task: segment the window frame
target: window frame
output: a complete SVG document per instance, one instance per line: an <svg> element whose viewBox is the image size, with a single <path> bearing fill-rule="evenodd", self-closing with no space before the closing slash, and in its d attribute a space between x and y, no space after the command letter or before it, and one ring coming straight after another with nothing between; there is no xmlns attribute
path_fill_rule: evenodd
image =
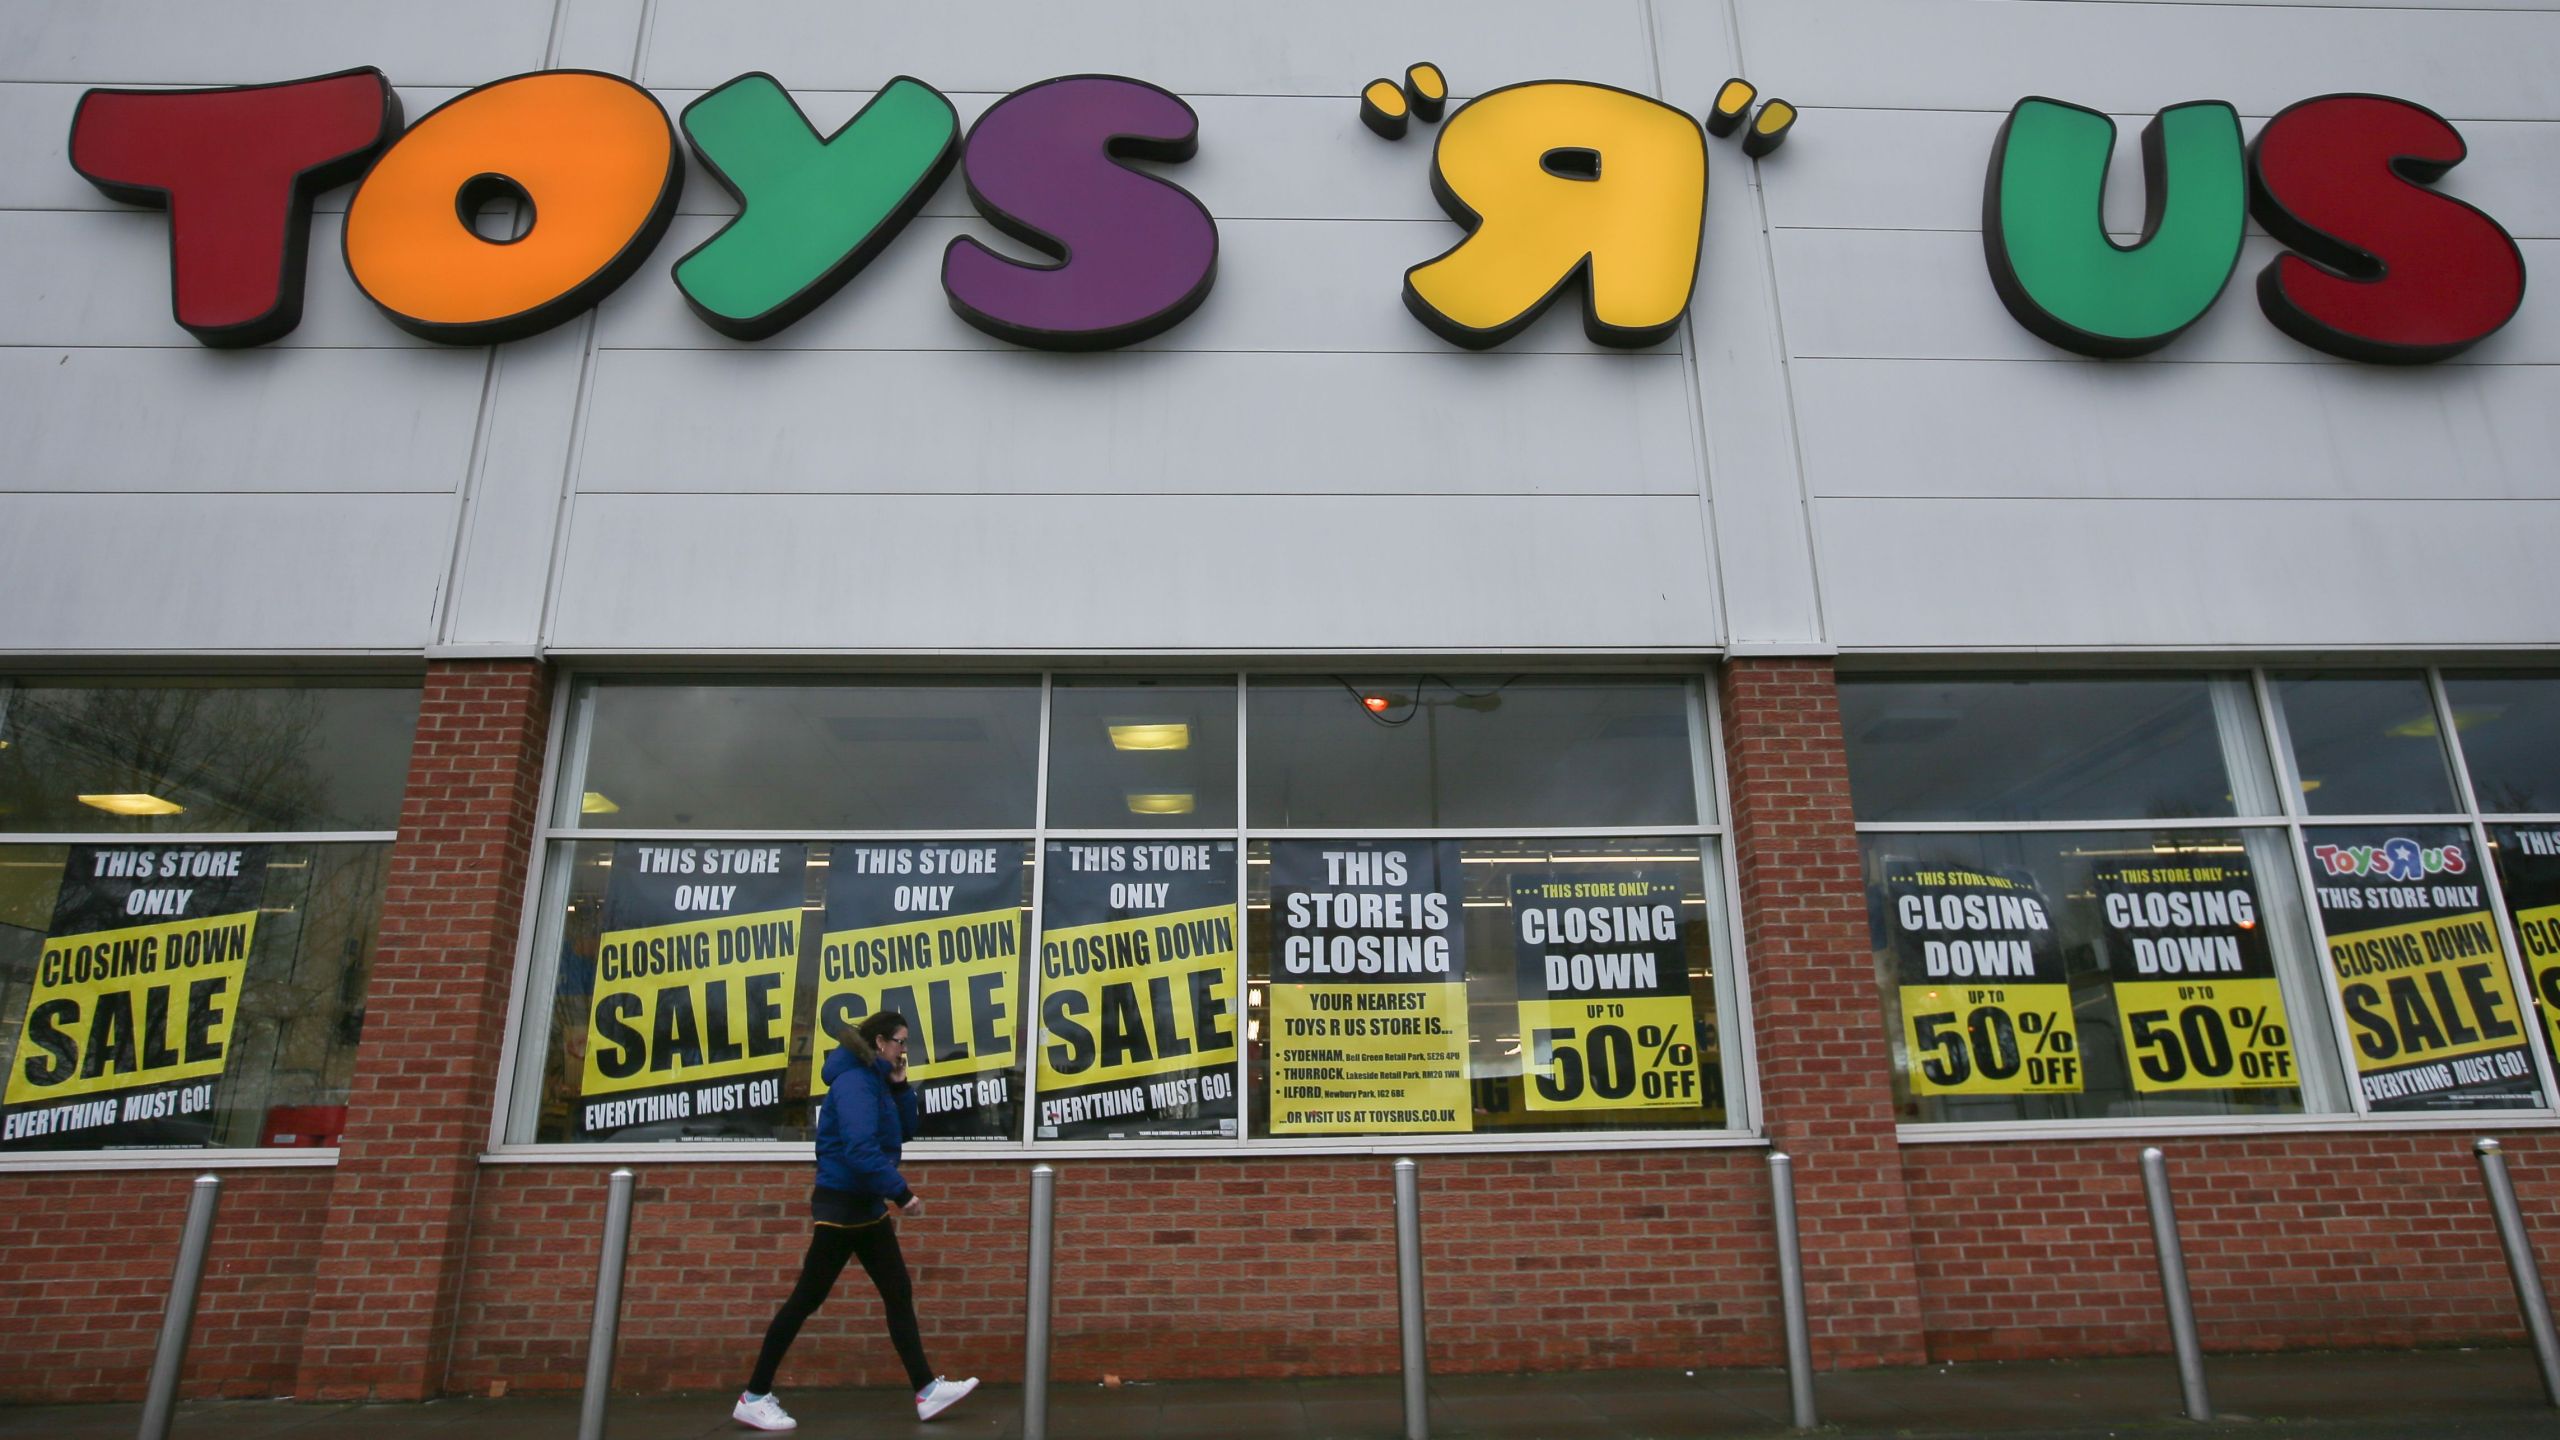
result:
<svg viewBox="0 0 2560 1440"><path fill-rule="evenodd" d="M0 1152L0 1175L30 1173L301 1168L332 1168L339 1162L340 1147L206 1147L141 1150L75 1149ZM251 831L221 830L149 832L57 831L0 834L0 846L103 845L395 844L399 835L395 829L352 831L307 830ZM137 681L181 683L191 680L277 681L279 688L324 687L335 681L359 680L375 684L422 683L422 677L403 671L355 669L306 674L261 669L187 672L69 671L33 669L11 678L63 683Z"/></svg>
<svg viewBox="0 0 2560 1440"><path fill-rule="evenodd" d="M2560 824L2560 812L2485 815L2479 809L2445 684L2445 664L2416 665L2423 675L2460 811L2433 814L2313 815L2305 805L2291 740L2275 696L2274 676L2315 669L2325 675L2350 675L2356 667L2306 664L2181 665L2179 672L2244 676L2250 687L2277 793L2279 814L2192 819L2086 820L2019 822L1856 822L1861 844L1869 834L2003 834L2068 831L2217 829L2281 831L2289 852L2316 964L2327 954L2328 934L2319 906L2304 837L2309 830L2365 825L2432 824L2458 826L2470 837L2484 875L2484 894L2499 935L2515 994L2530 1001L2534 993L2487 840L2489 824ZM2316 972L2351 1109L2332 1113L2238 1117L2157 1117L1926 1122L1899 1122L1896 1135L1903 1144L1947 1144L2019 1140L2354 1131L2511 1129L2560 1126L2560 1098L2550 1057L2538 1039L2530 1044L2544 1106L2415 1113L2374 1111L2354 1077L2352 1041L2336 985L2324 968ZM1948 665L1944 673L1993 680L2040 679L2039 671ZM2404 663L2367 668L2404 672L2414 667ZM1865 674L1885 679L1898 672L1880 667ZM2150 672L2128 667L2127 677Z"/></svg>
<svg viewBox="0 0 2560 1440"><path fill-rule="evenodd" d="M1331 674L1376 667L1380 657L1279 661L1258 665L1185 663L1182 656L1149 656L1078 666L1009 667L997 658L964 667L969 676L1037 678L1041 697L1032 827L1000 830L632 830L558 825L557 796L578 756L574 705L584 683L599 680L693 682L806 678L841 683L892 682L937 671L892 667L828 670L562 665L557 681L513 975L483 1163L809 1163L812 1142L764 1141L599 1143L510 1141L530 1017L547 1011L558 966L539 963L559 946L558 923L546 901L557 856L569 842L679 838L690 841L1020 840L1035 857L1024 1014L1037 1017L1042 995L1037 957L1046 900L1046 845L1061 840L1232 841L1239 920L1246 902L1250 840L1363 837L1424 839L1676 837L1698 843L1712 894L1710 943L1721 957L1717 1017L1729 1064L1726 1126L1714 1129L1252 1138L1249 1084L1252 1044L1240 1034L1236 1064L1237 1134L1232 1138L1102 1141L1036 1140L1036 1019L1028 1019L1021 1037L1024 1071L1023 1136L1010 1141L913 1141L904 1152L917 1160L977 1159L1006 1163L1053 1159L1209 1160L1278 1156L1575 1151L1766 1147L1747 957L1745 951L1715 663L1636 656L1542 662L1530 656L1468 657L1462 666L1486 663L1539 676L1639 676L1682 685L1688 710L1690 765L1699 822L1689 825L1256 829L1249 825L1249 683L1254 677ZM1222 676L1233 685L1236 710L1236 824L1227 827L1057 828L1047 826L1053 690L1059 676L1101 680L1122 672L1135 677ZM1245 1013L1252 953L1239 923L1235 983L1239 1015Z"/></svg>

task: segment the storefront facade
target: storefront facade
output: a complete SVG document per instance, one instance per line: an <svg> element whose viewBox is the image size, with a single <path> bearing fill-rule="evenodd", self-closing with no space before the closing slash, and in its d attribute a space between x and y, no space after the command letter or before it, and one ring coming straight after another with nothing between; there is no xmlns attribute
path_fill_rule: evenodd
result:
<svg viewBox="0 0 2560 1440"><path fill-rule="evenodd" d="M0 580L0 1314L0 1396L111 1399L139 1391L189 1178L227 1182L188 1383L199 1394L399 1397L578 1385L606 1172L640 1174L618 1382L650 1390L735 1384L800 1241L816 1068L841 1026L888 1007L920 1032L927 1131L911 1152L927 1338L954 1373L1019 1374L1028 1167L1059 1166L1058 1376L1372 1374L1396 1364L1390 1158L1421 1158L1435 1367L1471 1369L1771 1364L1781 1345L1765 1157L1795 1156L1819 1365L2164 1350L2134 1154L2172 1154L2205 1343L2223 1349L2507 1341L2516 1326L2468 1144L2499 1135L2549 1264L2560 1264L2560 599L2538 563L2560 537L2547 304L2523 279L2560 237L2560 13L2529 7L1854 0L1190 10L462 0L448 6L33 4L0 18L0 224L10 228ZM889 1383L877 1345L803 1345L791 1383Z"/></svg>

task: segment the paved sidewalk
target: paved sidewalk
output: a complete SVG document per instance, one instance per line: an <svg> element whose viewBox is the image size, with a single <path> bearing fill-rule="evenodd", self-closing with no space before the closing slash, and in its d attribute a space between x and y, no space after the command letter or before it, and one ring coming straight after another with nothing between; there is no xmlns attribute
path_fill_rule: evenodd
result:
<svg viewBox="0 0 2560 1440"><path fill-rule="evenodd" d="M2211 1357L2207 1373L2222 1420L2203 1428L2182 1420L2173 1364L2162 1359L1930 1367L1824 1376L1817 1391L1827 1435L1842 1437L2024 1435L2062 1437L2216 1434L2362 1440L2409 1436L2470 1440L2560 1437L2560 1412L2546 1402L2530 1352L2520 1349ZM1432 1382L1434 1440L1686 1440L1690 1437L1774 1437L1788 1433L1785 1377L1774 1371L1637 1371L1554 1375L1445 1377ZM1060 1440L1202 1437L1206 1440L1401 1440L1401 1388L1394 1376L1357 1379L1057 1386L1052 1396L1049 1432ZM575 1395L386 1406L299 1405L288 1402L204 1402L183 1406L173 1433L182 1440L330 1440L343 1436L428 1440L573 1440L580 1406ZM917 1425L902 1391L786 1392L804 1435L1002 1440L1021 1434L1019 1388L989 1386L929 1427ZM609 1440L670 1440L750 1434L727 1421L729 1395L619 1398L610 1413ZM137 1429L138 1405L0 1407L0 1437L131 1437Z"/></svg>

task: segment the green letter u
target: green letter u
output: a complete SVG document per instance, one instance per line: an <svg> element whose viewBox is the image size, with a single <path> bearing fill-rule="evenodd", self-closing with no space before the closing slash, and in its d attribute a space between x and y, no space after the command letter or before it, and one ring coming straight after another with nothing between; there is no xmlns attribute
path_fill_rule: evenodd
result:
<svg viewBox="0 0 2560 1440"><path fill-rule="evenodd" d="M2101 200L2115 136L2115 122L2101 111L2031 96L2014 106L1992 150L1983 206L1983 240L1994 285L2010 312L2026 328L2054 345L2099 358L2126 358L2161 348L2201 317L2220 294L2238 260L2247 209L2245 156L2237 113L2226 101L2189 102L2159 111L2142 132L2147 202L2143 230L2132 246L2118 246L2105 231Z"/></svg>

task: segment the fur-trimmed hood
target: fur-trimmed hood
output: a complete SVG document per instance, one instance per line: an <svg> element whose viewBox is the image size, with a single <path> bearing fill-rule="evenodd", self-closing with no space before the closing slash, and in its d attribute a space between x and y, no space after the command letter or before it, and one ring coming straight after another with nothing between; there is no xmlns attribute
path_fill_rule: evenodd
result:
<svg viewBox="0 0 2560 1440"><path fill-rule="evenodd" d="M859 1033L858 1029L849 1028L842 1033L837 1049L829 1054L822 1068L823 1078L831 1087L842 1070L856 1064L870 1066L877 1064L880 1058L876 1047Z"/></svg>

